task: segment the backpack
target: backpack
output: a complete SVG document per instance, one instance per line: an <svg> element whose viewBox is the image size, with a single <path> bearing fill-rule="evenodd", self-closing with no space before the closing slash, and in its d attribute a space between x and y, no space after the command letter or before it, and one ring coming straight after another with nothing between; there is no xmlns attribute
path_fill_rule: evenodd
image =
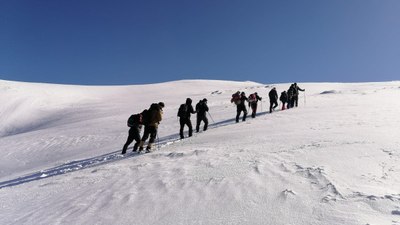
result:
<svg viewBox="0 0 400 225"><path fill-rule="evenodd" d="M257 101L256 100L256 95L253 93L254 94L250 94L249 98L248 98L250 103Z"/></svg>
<svg viewBox="0 0 400 225"><path fill-rule="evenodd" d="M152 103L149 109L150 110L159 110L159 105L156 103Z"/></svg>
<svg viewBox="0 0 400 225"><path fill-rule="evenodd" d="M180 117L186 117L188 109L188 106L185 104L181 104L178 110L177 116Z"/></svg>
<svg viewBox="0 0 400 225"><path fill-rule="evenodd" d="M237 105L239 105L241 102L240 94L236 93L235 92L232 96L231 102L233 102Z"/></svg>
<svg viewBox="0 0 400 225"><path fill-rule="evenodd" d="M129 117L127 121L127 126L130 127L134 126L135 124L138 125L143 124L143 118L142 114L138 113L140 114L134 114Z"/></svg>
<svg viewBox="0 0 400 225"><path fill-rule="evenodd" d="M141 113L142 117L142 124L147 125L150 123L150 111L147 109L146 109Z"/></svg>
<svg viewBox="0 0 400 225"><path fill-rule="evenodd" d="M208 110L208 108L205 102L202 101L200 102L196 105L196 111L198 115L204 115Z"/></svg>
<svg viewBox="0 0 400 225"><path fill-rule="evenodd" d="M287 101L287 93L286 92L282 92L280 97L280 101L285 102Z"/></svg>

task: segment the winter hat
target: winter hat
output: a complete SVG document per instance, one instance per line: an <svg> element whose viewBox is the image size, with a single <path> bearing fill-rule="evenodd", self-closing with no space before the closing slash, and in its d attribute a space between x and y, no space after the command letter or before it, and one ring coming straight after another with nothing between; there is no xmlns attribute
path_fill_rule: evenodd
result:
<svg viewBox="0 0 400 225"><path fill-rule="evenodd" d="M159 102L158 105L163 108L165 107L165 104L163 102Z"/></svg>

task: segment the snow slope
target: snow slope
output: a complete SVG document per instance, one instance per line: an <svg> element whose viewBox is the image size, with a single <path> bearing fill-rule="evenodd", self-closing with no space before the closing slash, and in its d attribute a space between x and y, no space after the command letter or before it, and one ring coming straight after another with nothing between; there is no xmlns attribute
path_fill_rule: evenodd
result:
<svg viewBox="0 0 400 225"><path fill-rule="evenodd" d="M265 113L268 107L267 94L273 85L280 92L288 88L289 84L264 85L252 82L186 80L150 85L120 86L76 86L0 81L0 152L3 156L0 160L0 224L275 224L400 224L400 119L398 115L400 107L400 82L364 83L343 84L337 83L307 83L298 85L306 90L307 95L300 95L300 106L295 109ZM131 113L139 112L154 102L165 101L164 117L159 130L159 150L149 154L130 154L123 157L119 154L127 136L126 120ZM208 99L211 114L214 120L209 130L180 141L177 134L179 127L176 116L177 108L190 96L194 103L203 98ZM237 124L233 121L237 109L229 102L231 94L239 89L248 93L256 91L263 97L262 112L257 117Z"/></svg>

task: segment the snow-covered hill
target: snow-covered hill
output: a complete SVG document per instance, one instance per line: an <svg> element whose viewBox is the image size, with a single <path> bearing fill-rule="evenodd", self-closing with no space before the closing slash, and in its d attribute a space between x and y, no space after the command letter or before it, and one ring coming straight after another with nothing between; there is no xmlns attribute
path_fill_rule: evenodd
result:
<svg viewBox="0 0 400 225"><path fill-rule="evenodd" d="M306 90L306 95L300 95L300 106L295 109L266 113L269 104L267 94L273 85L279 92L288 88L290 84L265 85L252 82L189 80L147 85L121 86L77 86L0 81L0 187L0 224L272 224L400 224L400 117L400 82L364 83L343 84L339 83L306 83L298 85ZM126 120L130 114L142 111L152 103L165 101L164 118L159 129L159 149L153 153L140 155L132 154L123 157L119 154L127 136ZM177 134L179 129L176 114L179 106L189 96L196 102L207 97L213 120L209 130L180 141ZM229 102L231 94L239 89L247 94L257 91L263 98L262 112L254 119L249 118L246 122L234 123L236 108Z"/></svg>

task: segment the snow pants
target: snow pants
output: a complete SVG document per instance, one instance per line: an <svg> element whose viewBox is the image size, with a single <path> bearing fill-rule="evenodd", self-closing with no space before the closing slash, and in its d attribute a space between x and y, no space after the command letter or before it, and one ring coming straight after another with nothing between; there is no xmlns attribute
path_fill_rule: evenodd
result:
<svg viewBox="0 0 400 225"><path fill-rule="evenodd" d="M126 142L124 146L123 147L122 154L125 154L128 147L135 139L136 142L133 148L133 151L136 151L138 149L140 142L140 133L141 127L137 126L139 125L133 125L129 130L129 134Z"/></svg>
<svg viewBox="0 0 400 225"><path fill-rule="evenodd" d="M153 143L154 143L157 136L157 127L153 126L145 126L144 132L140 143L140 150L143 150L144 143L148 138L150 135L149 143L146 149L149 150L152 148Z"/></svg>
<svg viewBox="0 0 400 225"><path fill-rule="evenodd" d="M207 119L206 115L199 116L198 114L197 119L196 128L196 132L199 132L200 128L200 124L203 120L204 124L203 132L204 131L206 131L208 127L208 117Z"/></svg>
<svg viewBox="0 0 400 225"><path fill-rule="evenodd" d="M254 102L250 104L252 111L251 117L254 118L256 117L257 107L257 102Z"/></svg>
<svg viewBox="0 0 400 225"><path fill-rule="evenodd" d="M298 107L298 95L296 96L297 95L293 96L293 102L292 107Z"/></svg>
<svg viewBox="0 0 400 225"><path fill-rule="evenodd" d="M270 100L270 109L269 110L271 114L274 108L275 109L278 105L278 103L276 99L274 100Z"/></svg>
<svg viewBox="0 0 400 225"><path fill-rule="evenodd" d="M245 121L246 120L247 112L246 106L243 104L239 104L238 106L237 104L237 108L236 123L240 122L239 121L239 118L242 111L243 111L243 116L242 121Z"/></svg>
<svg viewBox="0 0 400 225"><path fill-rule="evenodd" d="M184 138L183 131L185 125L187 125L189 129L189 137L193 136L192 135L193 130L192 128L192 124L190 118L180 118L180 130L179 135L180 133L180 138L182 139Z"/></svg>
<svg viewBox="0 0 400 225"><path fill-rule="evenodd" d="M285 106L286 102L282 101L282 109L280 110L285 110L286 109Z"/></svg>

